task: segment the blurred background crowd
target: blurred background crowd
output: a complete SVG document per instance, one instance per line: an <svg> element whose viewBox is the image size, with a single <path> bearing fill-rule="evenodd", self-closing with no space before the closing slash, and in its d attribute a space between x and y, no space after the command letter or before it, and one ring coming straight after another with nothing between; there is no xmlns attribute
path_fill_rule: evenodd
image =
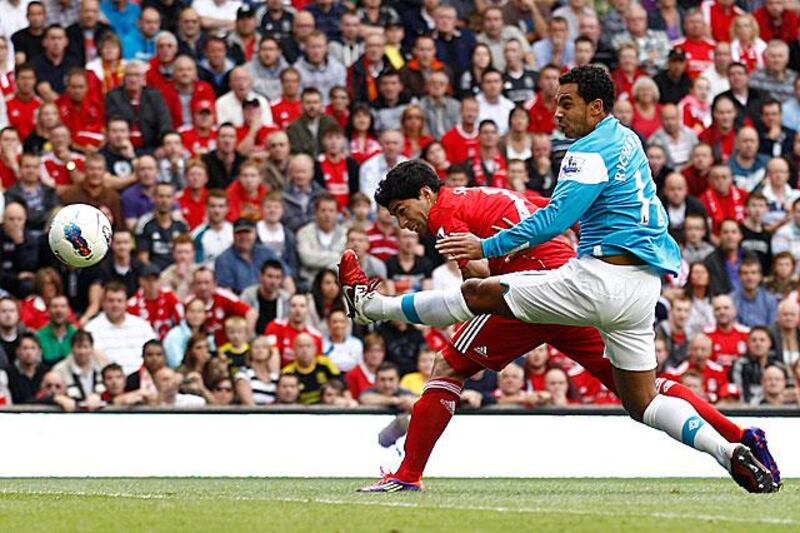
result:
<svg viewBox="0 0 800 533"><path fill-rule="evenodd" d="M380 406L407 413L421 390L436 352L453 332L389 322L355 328L346 317L335 269L344 248L355 248L368 275L385 280L383 290L393 294L460 284L459 267L437 255L431 238L400 230L385 209L377 209L372 196L385 173L399 162L415 157L428 161L448 187L493 186L548 198L556 185L561 156L570 143L556 128L553 117L559 75L577 65L604 64L616 84L615 116L639 134L685 263L681 276L665 280L656 329L659 371L719 405L797 405L800 370L800 304L798 286L800 243L800 44L795 0L565 0L308 0L251 2L235 0L0 0L0 398L0 404L51 404L69 411L107 406L299 405ZM549 347L541 345L498 374L483 371L468 382L461 404L474 408L497 404L523 407L613 404L618 400L583 369ZM59 206L84 202L104 210L115 228L109 255L96 267L78 270L60 264L47 247L48 219Z"/></svg>

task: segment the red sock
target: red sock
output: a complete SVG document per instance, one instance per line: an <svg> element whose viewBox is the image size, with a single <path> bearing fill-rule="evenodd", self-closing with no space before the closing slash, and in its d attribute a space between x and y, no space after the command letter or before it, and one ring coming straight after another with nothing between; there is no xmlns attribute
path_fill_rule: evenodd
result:
<svg viewBox="0 0 800 533"><path fill-rule="evenodd" d="M415 482L421 479L425 466L436 443L448 424L454 413L459 401L463 384L455 380L443 378L429 380L426 385L423 394L413 407L405 443L405 455L401 465L395 475L403 481Z"/></svg>
<svg viewBox="0 0 800 533"><path fill-rule="evenodd" d="M682 399L692 405L699 415L727 440L732 443L740 443L743 433L743 429L726 417L710 404L698 396L687 387L675 381L664 379L657 379L657 390L661 394Z"/></svg>

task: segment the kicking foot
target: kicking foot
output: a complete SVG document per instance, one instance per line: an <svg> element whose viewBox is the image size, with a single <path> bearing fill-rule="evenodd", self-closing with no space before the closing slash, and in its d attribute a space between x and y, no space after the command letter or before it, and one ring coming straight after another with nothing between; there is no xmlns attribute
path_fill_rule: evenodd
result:
<svg viewBox="0 0 800 533"><path fill-rule="evenodd" d="M773 480L778 486L782 486L780 471L776 462L769 449L765 433L762 429L756 427L752 427L745 430L741 442L749 448L758 461L770 470Z"/></svg>
<svg viewBox="0 0 800 533"><path fill-rule="evenodd" d="M409 491L422 491L424 487L422 481L412 482L407 482L399 479L393 474L389 472L382 472L382 479L375 483L358 489L357 492L368 493L389 493Z"/></svg>
<svg viewBox="0 0 800 533"><path fill-rule="evenodd" d="M363 310L364 302L373 297L380 282L376 279L370 281L362 270L356 252L348 248L342 255L339 265L339 282L341 286L348 315L356 324L367 325L375 322L364 314Z"/></svg>
<svg viewBox="0 0 800 533"><path fill-rule="evenodd" d="M780 487L773 479L771 473L763 464L759 462L745 445L741 444L735 447L731 460L731 475L735 482L749 492L754 493L769 493L778 491Z"/></svg>

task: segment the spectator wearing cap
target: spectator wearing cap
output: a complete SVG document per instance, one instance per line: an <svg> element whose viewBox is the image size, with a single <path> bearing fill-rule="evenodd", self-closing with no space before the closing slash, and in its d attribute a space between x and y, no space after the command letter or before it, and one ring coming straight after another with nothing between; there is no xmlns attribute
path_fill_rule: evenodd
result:
<svg viewBox="0 0 800 533"><path fill-rule="evenodd" d="M300 88L301 76L299 71L293 67L288 67L280 73L281 92L280 97L272 100L271 107L272 114L275 124L278 128L285 129L295 120L301 116L303 112L302 104L300 96Z"/></svg>
<svg viewBox="0 0 800 533"><path fill-rule="evenodd" d="M217 119L219 123L229 122L238 127L242 125L244 121L242 107L245 101L255 99L259 101L262 115L262 124L268 126L273 124L272 116L268 101L262 96L253 91L253 81L250 69L240 66L233 69L230 75L230 91L219 98L216 103L216 109Z"/></svg>
<svg viewBox="0 0 800 533"><path fill-rule="evenodd" d="M171 245L173 240L180 234L188 233L188 226L181 220L177 220L173 214L173 208L175 201L174 189L171 184L160 183L155 186L154 193L154 211L140 218L137 224L135 232L136 236L139 260L145 263L152 263L162 270L172 263Z"/></svg>
<svg viewBox="0 0 800 533"><path fill-rule="evenodd" d="M225 94L230 90L229 83L229 78L232 70L235 66L234 61L228 57L228 51L227 42L220 36L212 35L208 37L203 46L203 56L198 62L198 74L200 79L210 84L214 89L216 97L219 97Z"/></svg>
<svg viewBox="0 0 800 533"><path fill-rule="evenodd" d="M324 33L315 30L307 37L305 50L303 56L294 65L300 74L302 88L316 88L322 96L323 104L327 104L329 92L332 87L345 85L347 74L343 65L329 56L327 38Z"/></svg>
<svg viewBox="0 0 800 533"><path fill-rule="evenodd" d="M189 126L184 125L178 128L182 143L190 157L201 157L208 153L216 148L217 131L215 127L214 107L214 99L200 99L191 103L191 114L192 120Z"/></svg>
<svg viewBox="0 0 800 533"><path fill-rule="evenodd" d="M149 61L156 53L156 46L155 39L160 30L161 22L161 16L158 10L153 7L144 7L141 12L138 22L138 31L134 31L122 36L123 56L126 59L137 59L143 61Z"/></svg>
<svg viewBox="0 0 800 533"><path fill-rule="evenodd" d="M216 148L205 154L202 158L208 169L209 179L209 188L217 188L226 189L233 181L238 172L239 168L246 158L236 150L237 138L237 128L228 122L224 122L218 129L217 136Z"/></svg>
<svg viewBox="0 0 800 533"><path fill-rule="evenodd" d="M77 59L66 55L68 43L66 33L63 27L54 24L45 30L43 41L43 53L31 59L37 76L37 92L47 101L54 101L64 92L66 76L69 70L79 66Z"/></svg>
<svg viewBox="0 0 800 533"><path fill-rule="evenodd" d="M437 8L434 16L436 27L434 34L436 41L437 58L452 68L455 76L459 78L469 67L471 55L476 43L475 35L468 29L458 29L456 25L457 21L457 10L451 6L442 5ZM545 65L547 61L538 64Z"/></svg>
<svg viewBox="0 0 800 533"><path fill-rule="evenodd" d="M116 283L110 283L105 286L102 302L102 313L90 321L85 328L93 336L96 348L107 357L109 361L120 364L127 374L135 372L142 365L142 346L149 340L155 339L155 333L148 322L126 312L126 291L123 285Z"/></svg>
<svg viewBox="0 0 800 533"><path fill-rule="evenodd" d="M658 87L660 95L660 103L665 104L669 103L676 104L689 93L691 81L686 71L686 56L684 50L677 48L673 48L668 54L666 68L661 70L655 75L653 79Z"/></svg>
<svg viewBox="0 0 800 533"><path fill-rule="evenodd" d="M206 30L217 30L230 31L234 29L238 11L244 5L237 0L194 0L192 6L200 16L202 27Z"/></svg>
<svg viewBox="0 0 800 533"><path fill-rule="evenodd" d="M319 89L310 87L303 90L301 100L303 113L288 126L287 131L293 153L302 153L315 157L321 152L321 134L330 127L336 125L335 120L323 113L323 99Z"/></svg>
<svg viewBox="0 0 800 533"><path fill-rule="evenodd" d="M215 273L218 285L229 289L238 294L248 287L258 283L260 268L266 260L280 260L272 250L256 242L255 222L244 217L236 220L233 226L234 238L232 246L223 252L215 261Z"/></svg>
<svg viewBox="0 0 800 533"><path fill-rule="evenodd" d="M172 128L172 123L169 112L160 93L155 89L145 86L145 80L146 64L136 60L132 60L126 65L123 85L111 91L106 95L105 102L107 116L119 116L127 121L131 126L131 141L134 147L138 147L146 149L155 149L162 135Z"/></svg>
<svg viewBox="0 0 800 533"><path fill-rule="evenodd" d="M765 67L753 72L748 83L751 88L758 89L769 94L780 102L788 101L794 94L794 83L798 74L793 70L788 68L789 60L789 46L783 41L773 40L768 43L765 55Z"/></svg>
<svg viewBox="0 0 800 533"><path fill-rule="evenodd" d="M314 198L314 220L302 227L297 233L298 252L301 266L300 275L309 284L321 270L328 268L334 268L346 244L346 233L344 228L337 224L338 212L338 206L336 200L330 193L322 192Z"/></svg>
<svg viewBox="0 0 800 533"><path fill-rule="evenodd" d="M19 64L31 61L43 53L42 43L46 28L46 19L45 8L42 2L38 1L34 1L27 4L26 14L27 26L20 29L11 35L11 40L15 54L16 63Z"/></svg>
<svg viewBox="0 0 800 533"><path fill-rule="evenodd" d="M329 42L329 52L330 56L336 59L348 69L359 59L364 52L364 42L359 33L359 17L354 13L345 12L341 17L339 23L339 36Z"/></svg>
<svg viewBox="0 0 800 533"><path fill-rule="evenodd" d="M376 32L366 36L365 41L364 54L349 68L347 86L354 102L364 102L371 103L379 97L378 87L378 81L381 76L393 70L391 63L385 54L384 50L386 42L384 35Z"/></svg>
<svg viewBox="0 0 800 533"><path fill-rule="evenodd" d="M229 47L229 54L234 61L238 64L242 64L252 59L258 47L260 35L257 31L257 24L255 14L255 10L251 7L243 5L237 9L235 22L233 30L229 32L226 39Z"/></svg>
<svg viewBox="0 0 800 533"><path fill-rule="evenodd" d="M72 3L80 8L77 21L67 26L66 32L69 43L68 48L68 54L76 58L79 64L83 65L99 56L99 45L104 35L111 31L111 27L100 19L100 10L98 0L84 0L80 3L76 2Z"/></svg>
<svg viewBox="0 0 800 533"><path fill-rule="evenodd" d="M279 98L282 91L281 74L289 65L283 56L280 42L272 37L265 37L260 40L257 52L246 66L250 69L253 80L253 90L266 98L271 102ZM273 118L277 121L273 113Z"/></svg>
<svg viewBox="0 0 800 533"><path fill-rule="evenodd" d="M291 158L288 168L288 181L283 195L284 207L283 224L289 231L294 233L301 227L310 222L313 216L313 199L324 190L321 185L314 180L315 165L313 160L308 154L297 154Z"/></svg>
<svg viewBox="0 0 800 533"><path fill-rule="evenodd" d="M105 124L105 112L102 100L90 94L90 78L86 70L78 68L70 71L66 78L66 90L56 101L61 119L70 131L73 144L78 150L91 151L95 150L104 143L105 137L103 132Z"/></svg>

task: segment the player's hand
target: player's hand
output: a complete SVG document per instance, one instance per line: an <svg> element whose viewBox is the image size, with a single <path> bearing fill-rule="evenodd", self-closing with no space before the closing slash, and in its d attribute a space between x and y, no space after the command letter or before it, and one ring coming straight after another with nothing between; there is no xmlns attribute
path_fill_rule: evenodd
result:
<svg viewBox="0 0 800 533"><path fill-rule="evenodd" d="M470 233L456 233L447 236L437 242L436 247L441 254L452 260L479 260L484 258L483 251L480 238Z"/></svg>

